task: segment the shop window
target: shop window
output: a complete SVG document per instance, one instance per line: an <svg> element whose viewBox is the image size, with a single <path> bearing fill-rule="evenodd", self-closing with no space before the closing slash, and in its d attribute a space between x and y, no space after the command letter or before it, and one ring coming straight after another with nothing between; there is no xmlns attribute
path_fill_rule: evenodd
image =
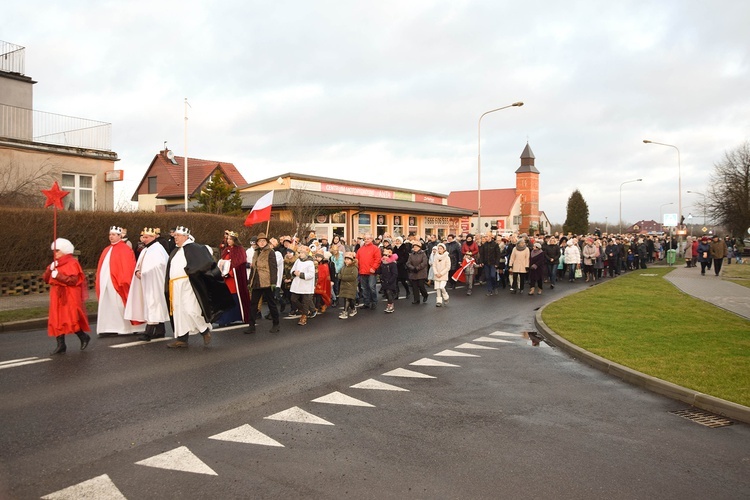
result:
<svg viewBox="0 0 750 500"><path fill-rule="evenodd" d="M417 218L416 216L409 216L408 219L408 233L418 235Z"/></svg>
<svg viewBox="0 0 750 500"><path fill-rule="evenodd" d="M66 210L93 210L94 201L93 182L93 176L87 175L62 173L62 188L71 193L62 199Z"/></svg>
<svg viewBox="0 0 750 500"><path fill-rule="evenodd" d="M370 214L358 214L358 234L360 235L368 233L372 234L371 218Z"/></svg>
<svg viewBox="0 0 750 500"><path fill-rule="evenodd" d="M400 236L404 236L403 220L401 215L395 215L393 218L393 237Z"/></svg>
<svg viewBox="0 0 750 500"><path fill-rule="evenodd" d="M387 215L383 214L378 214L376 217L376 221L377 227L376 225L377 236L381 236L387 232L388 232Z"/></svg>

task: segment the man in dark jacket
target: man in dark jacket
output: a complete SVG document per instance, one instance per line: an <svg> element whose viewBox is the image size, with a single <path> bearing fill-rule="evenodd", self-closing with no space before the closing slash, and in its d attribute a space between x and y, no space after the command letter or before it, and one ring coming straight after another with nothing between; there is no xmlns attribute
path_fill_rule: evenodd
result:
<svg viewBox="0 0 750 500"><path fill-rule="evenodd" d="M398 297L399 291L398 283L404 284L405 292L405 298L408 298L410 294L410 284L408 278L408 273L406 268L406 264L410 253L411 253L411 244L407 242L404 242L402 237L398 236L395 240L395 245L392 252L399 258L396 261L398 273L398 277L396 287L396 297Z"/></svg>
<svg viewBox="0 0 750 500"><path fill-rule="evenodd" d="M247 284L251 290L251 295L249 309L249 327L242 333L253 334L256 330L256 318L259 314L258 309L261 297L268 306L273 324L270 333L279 333L279 313L274 291L278 277L278 267L275 252L269 244L265 233L260 233L257 237L257 248L253 255L250 277Z"/></svg>
<svg viewBox="0 0 750 500"><path fill-rule="evenodd" d="M179 225L174 232L176 248L170 255L166 270L165 291L170 314L170 318L176 341L168 345L169 348L187 348L189 334L202 334L205 346L211 342L211 323L216 321L223 312L234 307L234 301L217 266L207 248L203 245L194 243L188 228Z"/></svg>
<svg viewBox="0 0 750 500"><path fill-rule="evenodd" d="M498 293L498 286L496 280L497 269L500 259L500 249L498 244L491 235L486 234L481 237L481 245L478 252L478 264L483 267L484 278L487 288L487 296L493 295Z"/></svg>
<svg viewBox="0 0 750 500"><path fill-rule="evenodd" d="M451 260L451 265L450 276L453 276L460 266L462 260L461 247L460 243L455 240L455 235L450 233L447 237L446 250ZM455 289L456 285L456 280L449 280L451 289Z"/></svg>
<svg viewBox="0 0 750 500"><path fill-rule="evenodd" d="M561 252L560 246L559 246L555 237L551 236L546 236L542 245L542 249L544 253L547 266L547 274L551 289L554 289Z"/></svg>

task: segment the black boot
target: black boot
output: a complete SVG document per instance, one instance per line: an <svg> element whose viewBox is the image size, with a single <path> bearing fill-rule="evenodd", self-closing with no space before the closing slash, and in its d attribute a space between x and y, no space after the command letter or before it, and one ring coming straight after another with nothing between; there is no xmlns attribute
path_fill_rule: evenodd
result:
<svg viewBox="0 0 750 500"><path fill-rule="evenodd" d="M57 345L56 349L49 354L52 355L59 354L61 353L65 353L66 351L66 347L64 335L61 335L56 337Z"/></svg>
<svg viewBox="0 0 750 500"><path fill-rule="evenodd" d="M155 325L153 325L147 324L145 330L146 331L138 336L138 340L143 341L150 341L153 337L154 339L154 333Z"/></svg>
<svg viewBox="0 0 750 500"><path fill-rule="evenodd" d="M88 345L91 338L88 334L82 331L78 331L80 332L76 332L76 334L80 340L81 344L80 350L85 350Z"/></svg>

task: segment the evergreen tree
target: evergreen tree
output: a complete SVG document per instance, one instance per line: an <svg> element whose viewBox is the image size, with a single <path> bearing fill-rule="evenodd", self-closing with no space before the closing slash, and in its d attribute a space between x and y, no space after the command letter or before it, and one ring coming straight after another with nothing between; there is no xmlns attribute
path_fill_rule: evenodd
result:
<svg viewBox="0 0 750 500"><path fill-rule="evenodd" d="M589 224L588 220L589 214L588 206L579 190L576 189L569 198L567 205L567 215L566 220L563 226L563 230L566 234L569 232L578 235L588 233Z"/></svg>
<svg viewBox="0 0 750 500"><path fill-rule="evenodd" d="M234 187L228 184L221 172L217 170L206 184L197 197L198 205L194 211L215 214L235 215L241 213L242 209L242 200L239 194Z"/></svg>

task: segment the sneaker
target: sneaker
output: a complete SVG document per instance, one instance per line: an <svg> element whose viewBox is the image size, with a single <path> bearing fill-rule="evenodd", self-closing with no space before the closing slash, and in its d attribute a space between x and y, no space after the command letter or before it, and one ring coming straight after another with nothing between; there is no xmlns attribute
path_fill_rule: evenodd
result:
<svg viewBox="0 0 750 500"><path fill-rule="evenodd" d="M388 304L384 312L387 313L393 313L394 311L394 307L392 304Z"/></svg>
<svg viewBox="0 0 750 500"><path fill-rule="evenodd" d="M442 307L442 303L436 303L436 307Z"/></svg>
<svg viewBox="0 0 750 500"><path fill-rule="evenodd" d="M342 312L338 317L340 319L348 319L348 316L346 312Z"/></svg>
<svg viewBox="0 0 750 500"><path fill-rule="evenodd" d="M295 312L291 312L284 318L291 319L297 319L301 317L301 316L299 313Z"/></svg>
<svg viewBox="0 0 750 500"><path fill-rule="evenodd" d="M351 316L355 316L357 313L358 312L356 308L352 310L349 314Z"/></svg>
<svg viewBox="0 0 750 500"><path fill-rule="evenodd" d="M317 309L313 309L311 313L308 316L309 319L316 317L318 313Z"/></svg>

